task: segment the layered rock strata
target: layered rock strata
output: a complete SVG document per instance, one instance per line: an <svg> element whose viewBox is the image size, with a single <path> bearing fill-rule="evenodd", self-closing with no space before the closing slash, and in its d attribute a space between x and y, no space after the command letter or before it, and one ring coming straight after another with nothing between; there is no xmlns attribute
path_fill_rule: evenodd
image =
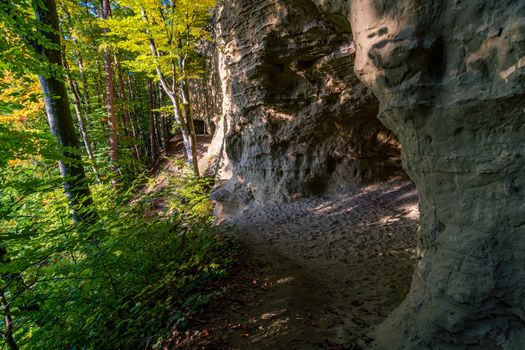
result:
<svg viewBox="0 0 525 350"><path fill-rule="evenodd" d="M234 212L250 204L261 204L272 200L284 201L308 195L324 194L361 183L400 174L399 145L395 136L377 120L378 101L348 68L353 66L355 49L347 17L347 8L344 1L310 0L231 0L223 3L217 11L216 24L218 39L220 72L223 83L223 122L227 128L218 132L226 135L223 143L233 174L214 195L219 207Z"/></svg>
<svg viewBox="0 0 525 350"><path fill-rule="evenodd" d="M418 188L421 215L419 245L420 258L408 297L377 331L375 347L381 349L523 349L525 345L525 1L461 0L420 1L410 0L391 1L351 0L351 17L357 52L355 71L381 101L380 119L398 135L403 146L403 165Z"/></svg>

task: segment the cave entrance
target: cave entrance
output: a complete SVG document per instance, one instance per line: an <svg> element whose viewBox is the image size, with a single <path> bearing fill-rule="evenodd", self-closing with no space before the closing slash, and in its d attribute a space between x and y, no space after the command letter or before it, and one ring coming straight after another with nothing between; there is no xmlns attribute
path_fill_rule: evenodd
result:
<svg viewBox="0 0 525 350"><path fill-rule="evenodd" d="M209 134L208 130L207 129L206 124L203 120L195 119L193 121L195 132L198 135L205 135Z"/></svg>

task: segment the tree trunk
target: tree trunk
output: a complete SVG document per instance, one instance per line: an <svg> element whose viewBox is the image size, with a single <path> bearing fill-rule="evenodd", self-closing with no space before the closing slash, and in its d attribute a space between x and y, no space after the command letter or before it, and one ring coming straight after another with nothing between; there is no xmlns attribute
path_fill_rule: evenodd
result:
<svg viewBox="0 0 525 350"><path fill-rule="evenodd" d="M132 123L129 111L125 85L123 74L121 66L119 62L117 53L115 52L114 56L115 64L117 69L118 75L118 79L120 90L120 97L122 101L122 121L127 143L129 147L133 148L133 154L136 159L140 159L140 152L136 141L136 137Z"/></svg>
<svg viewBox="0 0 525 350"><path fill-rule="evenodd" d="M194 155L191 138L187 124L184 118L182 118L179 107L178 98L175 88L177 79L175 69L173 69L172 78L173 86L171 89L166 81L164 75L161 70L159 65L156 65L155 69L163 90L171 100L173 106L175 119L179 124L188 161L192 167L196 176L199 176L198 165L196 165L197 159ZM157 51L153 38L150 38L148 42L153 57L157 59L159 58L159 54ZM142 17L146 20L144 12Z"/></svg>
<svg viewBox="0 0 525 350"><path fill-rule="evenodd" d="M0 293L0 297L2 308L4 316L4 324L5 330L3 334L2 334L5 341L11 350L19 350L18 346L13 336L13 322L11 313L9 305L5 297L3 289Z"/></svg>
<svg viewBox="0 0 525 350"><path fill-rule="evenodd" d="M163 122L162 114L159 110L155 114L156 129L157 137L157 146L159 150L161 153L165 151L164 143L164 139ZM155 94L154 93L155 99L154 104L156 108L159 108L159 102L160 98L158 86L157 85L153 85L154 90Z"/></svg>
<svg viewBox="0 0 525 350"><path fill-rule="evenodd" d="M86 76L84 65L84 61L80 49L77 52L77 66L79 70L81 85L81 89L79 89L77 83L77 91L79 91L79 97L81 98L83 109L82 107L84 119L86 125L89 124L90 118L92 114L91 107L91 98L89 88L87 81ZM90 141L91 148L97 149L97 144L93 138ZM75 38L74 43L77 43L77 40Z"/></svg>
<svg viewBox="0 0 525 350"><path fill-rule="evenodd" d="M64 57L64 64L66 75L73 97L73 103L75 110L79 127L84 145L88 156L92 164L92 169L95 176L98 182L100 182L98 171L98 167L96 161L86 128L85 118L83 117L82 110L81 101L76 83L72 79L69 70L68 64L66 59Z"/></svg>
<svg viewBox="0 0 525 350"><path fill-rule="evenodd" d="M101 63L99 59L96 60L97 70L96 76L94 80L94 84L96 84L96 86L105 86L104 71ZM96 95L97 97L97 102L98 106L103 106L105 103L105 89L99 88Z"/></svg>
<svg viewBox="0 0 525 350"><path fill-rule="evenodd" d="M39 78L44 96L44 100L51 133L57 138L63 159L58 162L63 182L64 188L75 223L93 220L96 216L93 210L93 202L86 178L80 155L81 151L71 115L65 84L61 77L57 77L56 74L40 75ZM44 60L55 66L61 66L62 62L61 56L58 18L55 1L51 0L35 1L36 8L35 12L37 20L52 29L41 34L57 47L50 48L34 44L35 48Z"/></svg>
<svg viewBox="0 0 525 350"><path fill-rule="evenodd" d="M185 120L181 116L178 101L176 95L172 94L170 95L168 94L172 103L174 111L175 119L179 123L184 146L189 164L193 166L194 160L191 144L191 137L186 126ZM198 177L198 172L194 174Z"/></svg>
<svg viewBox="0 0 525 350"><path fill-rule="evenodd" d="M193 160L192 165L195 176L200 176L199 172L198 163L197 142L190 101L190 95L188 81L186 76L185 65L185 59L179 55L177 62L178 68L182 78L179 84L180 95L181 95L184 114L184 118L187 131L189 138L189 144L191 151ZM179 48L182 48L182 41L183 40L179 39ZM187 30L189 34L189 29L187 26ZM174 76L174 81L176 80Z"/></svg>
<svg viewBox="0 0 525 350"><path fill-rule="evenodd" d="M188 161L192 166L194 163L194 158L191 143L191 136L188 131L188 128L186 124L186 121L182 118L177 97L174 92L172 92L165 82L162 73L160 72L160 68L157 67L157 73L162 83L162 86L165 92L171 100L173 107L175 119L180 126L181 133ZM198 167L194 175L198 176ZM195 167L193 167L194 171L195 171Z"/></svg>
<svg viewBox="0 0 525 350"><path fill-rule="evenodd" d="M192 163L194 173L196 176L200 176L199 172L196 134L193 119L190 102L190 95L187 80L183 79L180 83L180 89L182 98L182 102L184 114L185 123L189 137L190 147L192 155L193 162Z"/></svg>
<svg viewBox="0 0 525 350"><path fill-rule="evenodd" d="M170 127L171 127L170 119L166 117L162 116L161 117L161 128L163 136L163 142L162 146L164 151L167 152L168 145L171 137ZM159 84L157 88L159 92L159 98L158 102L159 104L159 109L160 107L161 109L164 104L163 91L162 86Z"/></svg>
<svg viewBox="0 0 525 350"><path fill-rule="evenodd" d="M153 110L154 109L153 92L153 87L150 78L147 83L148 93L149 125L149 129L150 151L152 163L156 161L158 157L157 139L156 132L155 118Z"/></svg>
<svg viewBox="0 0 525 350"><path fill-rule="evenodd" d="M167 131L166 121L165 117L161 114L159 116L159 127L160 135L161 147L164 152L168 151L167 150L168 140L169 137ZM161 103L159 101L159 107L161 107Z"/></svg>
<svg viewBox="0 0 525 350"><path fill-rule="evenodd" d="M118 145L117 126L115 112L114 101L115 91L114 93L113 72L111 56L109 48L105 47L104 50L104 63L106 75L106 104L108 113L109 137L109 155L111 163L111 169L119 176L118 159ZM102 5L102 16L105 21L110 17L110 5L109 0L103 0ZM107 33L107 28L103 28L105 37Z"/></svg>
<svg viewBox="0 0 525 350"><path fill-rule="evenodd" d="M144 127L141 123L142 118L142 112L138 104L142 99L135 89L136 81L133 81L128 75L128 84L130 97L130 101L133 101L132 110L133 108L132 119L132 125L134 125L134 129L135 137L138 142L140 139L140 152L142 156L147 156L148 152L148 144L147 139L144 132Z"/></svg>
<svg viewBox="0 0 525 350"><path fill-rule="evenodd" d="M78 57L77 67L78 66L82 84L83 95L82 93L84 107L85 105L86 115L91 115L90 106L90 97L86 78L84 70L84 65L82 56L79 50L77 55Z"/></svg>

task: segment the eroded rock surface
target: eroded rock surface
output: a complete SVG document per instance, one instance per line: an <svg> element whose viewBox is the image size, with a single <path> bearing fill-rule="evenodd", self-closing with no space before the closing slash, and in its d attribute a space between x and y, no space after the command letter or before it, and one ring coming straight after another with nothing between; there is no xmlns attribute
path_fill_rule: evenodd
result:
<svg viewBox="0 0 525 350"><path fill-rule="evenodd" d="M458 0L422 1L409 0L393 1L351 0L352 25L357 49L356 72L381 100L381 120L398 135L403 146L403 158L405 169L417 185L420 202L421 224L419 243L420 258L409 295L405 301L376 332L376 348L384 349L523 349L525 345L525 1Z"/></svg>
<svg viewBox="0 0 525 350"><path fill-rule="evenodd" d="M313 194L320 194L347 188L358 183L389 177L400 173L399 145L395 136L377 120L378 101L349 68L353 66L355 49L348 21L346 1L336 0L262 0L258 1L232 0L224 2L217 11L216 23L223 89L223 129L218 132L226 135L224 146L233 174L226 184L214 193L214 198L227 215L240 210L248 204L262 204L272 200L285 201Z"/></svg>

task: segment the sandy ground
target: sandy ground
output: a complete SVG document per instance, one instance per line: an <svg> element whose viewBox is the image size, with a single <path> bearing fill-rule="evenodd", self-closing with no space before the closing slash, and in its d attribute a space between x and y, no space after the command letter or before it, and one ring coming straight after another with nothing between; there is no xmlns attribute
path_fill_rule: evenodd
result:
<svg viewBox="0 0 525 350"><path fill-rule="evenodd" d="M230 323L249 324L250 333L230 334L230 348L247 349L289 349L366 348L367 338L364 334L370 327L378 324L401 302L408 291L415 261L416 234L418 217L416 192L412 184L405 180L394 180L359 189L332 197L309 198L286 204L272 204L248 210L228 221L227 225L234 227L235 235L249 247L253 259L259 263L259 277L266 287L264 294L257 296L258 301L250 304L238 317L232 316Z"/></svg>
<svg viewBox="0 0 525 350"><path fill-rule="evenodd" d="M335 196L305 198L289 203L269 203L262 207L251 208L223 223L248 250L229 280L221 282L222 293L218 293L203 316L195 322L195 327L185 335L173 337L183 341L179 344L167 343L166 349L265 349L269 350L352 349L365 349L370 338L366 335L373 326L377 325L401 302L408 291L415 261L416 234L418 221L417 196L414 186L406 179L397 179L370 186L353 189ZM179 168L170 157L162 163L152 172L155 179L146 192L157 192L167 185L167 177L180 175ZM181 140L173 139L167 154L183 160ZM199 136L199 158L203 157L210 141L210 136ZM154 199L156 211L163 210L165 200L161 197Z"/></svg>

